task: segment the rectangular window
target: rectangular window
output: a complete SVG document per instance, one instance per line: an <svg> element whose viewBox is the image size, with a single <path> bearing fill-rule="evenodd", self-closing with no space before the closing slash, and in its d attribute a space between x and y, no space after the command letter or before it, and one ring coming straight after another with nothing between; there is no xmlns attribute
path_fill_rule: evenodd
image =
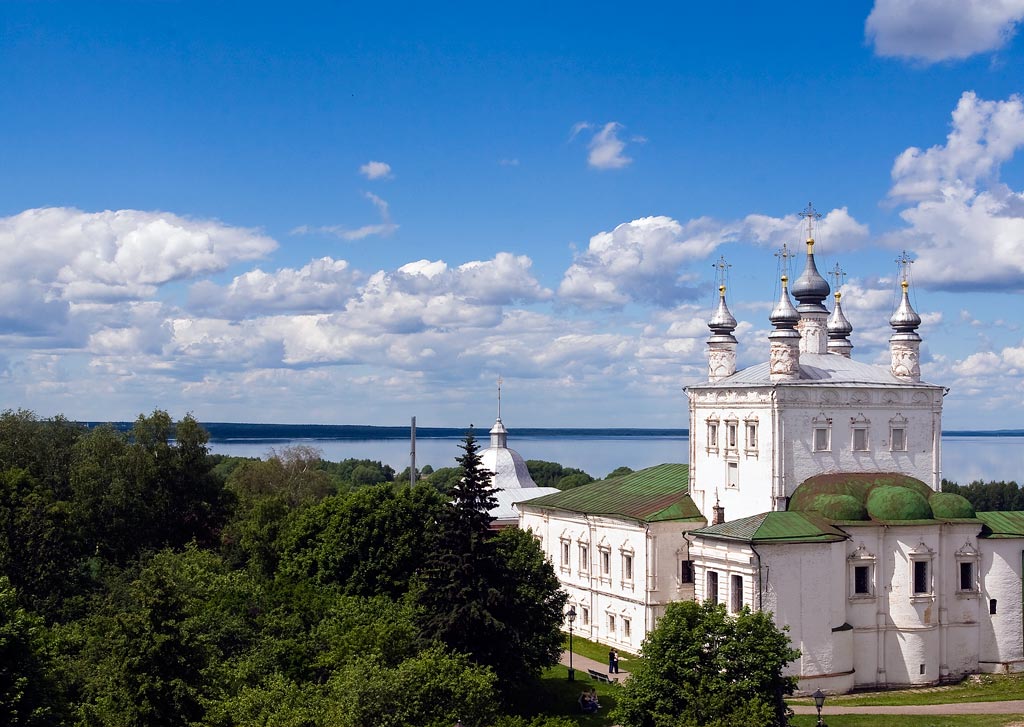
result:
<svg viewBox="0 0 1024 727"><path fill-rule="evenodd" d="M903 427L897 428L894 427L891 431L890 444L891 451L907 451L906 431Z"/></svg>
<svg viewBox="0 0 1024 727"><path fill-rule="evenodd" d="M735 613L742 610L743 602L743 578L739 575L733 575L731 578L731 587L730 591L731 601L731 611Z"/></svg>
<svg viewBox="0 0 1024 727"><path fill-rule="evenodd" d="M570 549L569 542L565 541L561 541L561 565L568 568L570 561Z"/></svg>
<svg viewBox="0 0 1024 727"><path fill-rule="evenodd" d="M581 621L583 626L590 626L590 617L589 608L585 607L581 607Z"/></svg>
<svg viewBox="0 0 1024 727"><path fill-rule="evenodd" d="M580 570L585 571L589 569L588 546L584 545L580 545L579 548Z"/></svg>
<svg viewBox="0 0 1024 727"><path fill-rule="evenodd" d="M738 425L732 421L727 424L727 447L734 450L737 446L737 431Z"/></svg>
<svg viewBox="0 0 1024 727"><path fill-rule="evenodd" d="M622 618L622 627L623 639L627 641L631 639L631 624L630 619L626 618Z"/></svg>
<svg viewBox="0 0 1024 727"><path fill-rule="evenodd" d="M913 591L915 595L930 593L929 582L928 561L913 561Z"/></svg>
<svg viewBox="0 0 1024 727"><path fill-rule="evenodd" d="M746 445L747 449L757 449L757 424L748 422L746 426L746 438L747 436Z"/></svg>
<svg viewBox="0 0 1024 727"><path fill-rule="evenodd" d="M738 487L738 463L730 462L727 465L727 487L734 488Z"/></svg>
<svg viewBox="0 0 1024 727"><path fill-rule="evenodd" d="M606 576L608 576L610 572L610 552L606 550L601 550L601 573Z"/></svg>
<svg viewBox="0 0 1024 727"><path fill-rule="evenodd" d="M853 451L868 451L868 432L866 428L855 428L853 431Z"/></svg>
<svg viewBox="0 0 1024 727"><path fill-rule="evenodd" d="M633 557L629 554L623 554L622 559L623 581L633 581Z"/></svg>
<svg viewBox="0 0 1024 727"><path fill-rule="evenodd" d="M814 430L814 451L820 452L825 451L829 451L829 429L825 427L816 427Z"/></svg>
<svg viewBox="0 0 1024 727"><path fill-rule="evenodd" d="M718 425L715 423L708 423L708 444L709 448L718 448Z"/></svg>
<svg viewBox="0 0 1024 727"><path fill-rule="evenodd" d="M694 562L691 560L683 560L681 563L680 579L682 584L690 584L694 583Z"/></svg>
<svg viewBox="0 0 1024 727"><path fill-rule="evenodd" d="M862 566L855 566L854 571L854 595L871 595L871 568L867 565Z"/></svg>
<svg viewBox="0 0 1024 727"><path fill-rule="evenodd" d="M959 562L959 590L964 591L974 591L974 568L972 562Z"/></svg>
<svg viewBox="0 0 1024 727"><path fill-rule="evenodd" d="M608 630L609 634L614 636L616 633L616 620L614 614L608 614Z"/></svg>
<svg viewBox="0 0 1024 727"><path fill-rule="evenodd" d="M718 573L714 571L709 571L707 575L707 600L714 604L718 604Z"/></svg>

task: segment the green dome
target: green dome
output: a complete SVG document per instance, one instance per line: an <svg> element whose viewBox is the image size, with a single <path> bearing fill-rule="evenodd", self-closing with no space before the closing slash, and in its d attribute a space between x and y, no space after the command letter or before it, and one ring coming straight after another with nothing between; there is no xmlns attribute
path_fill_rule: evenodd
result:
<svg viewBox="0 0 1024 727"><path fill-rule="evenodd" d="M868 520L868 513L862 501L856 497L846 494L819 494L814 500L811 508L830 520L849 521Z"/></svg>
<svg viewBox="0 0 1024 727"><path fill-rule="evenodd" d="M937 492L930 495L929 502L935 517L941 519L964 518L974 518L976 514L974 509L970 502L962 496L957 494L944 492Z"/></svg>
<svg viewBox="0 0 1024 727"><path fill-rule="evenodd" d="M872 488L866 502L868 514L874 519L888 521L917 520L932 519L933 513L927 499L913 488L889 485L883 485Z"/></svg>

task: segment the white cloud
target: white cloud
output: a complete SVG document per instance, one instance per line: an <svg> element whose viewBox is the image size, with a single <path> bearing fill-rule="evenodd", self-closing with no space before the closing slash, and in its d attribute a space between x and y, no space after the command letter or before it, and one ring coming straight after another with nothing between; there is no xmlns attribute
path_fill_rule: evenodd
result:
<svg viewBox="0 0 1024 727"><path fill-rule="evenodd" d="M370 180L387 179L392 178L392 169L389 163L371 160L359 167L359 172L365 177Z"/></svg>
<svg viewBox="0 0 1024 727"><path fill-rule="evenodd" d="M936 145L924 151L912 146L898 157L892 170L893 182L890 197L913 204L900 213L909 226L886 237L888 244L915 250L918 258L912 272L921 284L944 289L1024 289L1024 203L1024 195L997 182L1000 168L1024 145L1024 100L1015 95L1004 101L983 101L970 91L962 96L952 116L952 128L945 145Z"/></svg>
<svg viewBox="0 0 1024 727"><path fill-rule="evenodd" d="M619 138L619 133L625 127L617 122L608 122L593 134L588 144L588 165L596 169L605 170L622 168L630 164L633 160L625 154L626 142ZM584 131L595 128L588 122L578 122L571 128L570 141ZM643 137L635 136L630 140L640 144L647 140Z"/></svg>
<svg viewBox="0 0 1024 727"><path fill-rule="evenodd" d="M979 182L993 181L997 176L1000 165L1012 158L1017 149L1024 145L1024 101L1016 94L1005 101L982 101L972 92L964 92L952 114L952 128L944 145L935 145L924 151L916 147L909 147L897 157L891 172L893 183L889 193L890 197L909 202L931 199L939 199L960 189L974 189Z"/></svg>
<svg viewBox="0 0 1024 727"><path fill-rule="evenodd" d="M108 303L139 300L152 296L161 285L223 270L235 261L259 258L276 249L276 242L255 230L229 226L217 221L191 219L168 213L133 210L90 212L60 207L33 209L0 220L0 304L5 312L7 332L34 335L54 334L69 324L73 305L85 302ZM83 336L83 332L67 330L69 336Z"/></svg>
<svg viewBox="0 0 1024 727"><path fill-rule="evenodd" d="M347 241L356 241L372 236L386 237L392 235L400 226L391 220L388 202L371 192L364 192L364 196L376 207L381 219L381 223L365 225L354 229L339 225L321 226L312 226L304 225L294 228L290 233L299 235L320 233L331 235Z"/></svg>
<svg viewBox="0 0 1024 727"><path fill-rule="evenodd" d="M190 290L190 305L196 310L225 317L245 318L280 312L323 312L341 309L354 291L360 275L351 269L347 261L325 257L313 261L299 269L285 268L269 274L258 268L235 277L225 288L206 280L196 284Z"/></svg>
<svg viewBox="0 0 1024 727"><path fill-rule="evenodd" d="M558 292L561 300L586 308L617 308L632 302L644 302L667 307L700 294L693 286L695 275L687 269L697 262L704 260L722 244L728 242L751 242L759 245L777 246L785 242L793 246L794 238L799 239L801 218L795 213L781 219L755 213L737 221L721 222L705 217L691 220L684 224L665 216L647 217L619 225L612 232L601 232L591 238L586 250L578 255L563 277ZM852 218L845 208L831 210L820 222L817 234L832 249L852 250L867 238L867 228Z"/></svg>
<svg viewBox="0 0 1024 727"><path fill-rule="evenodd" d="M975 54L996 50L1002 47L1015 32L1017 25L1024 16L1024 0L876 0L865 27L867 37L874 44L877 55L919 59L928 62L965 58Z"/></svg>

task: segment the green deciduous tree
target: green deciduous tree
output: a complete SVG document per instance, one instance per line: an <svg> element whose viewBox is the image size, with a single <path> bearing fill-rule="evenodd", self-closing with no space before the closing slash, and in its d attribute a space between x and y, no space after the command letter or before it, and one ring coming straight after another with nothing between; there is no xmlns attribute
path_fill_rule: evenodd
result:
<svg viewBox="0 0 1024 727"><path fill-rule="evenodd" d="M641 656L624 687L611 718L626 727L770 727L788 724L784 697L795 690L796 678L783 676L783 668L799 656L799 652L791 648L788 636L774 625L770 614L745 610L731 617L720 604L685 602L670 603L664 615L643 643Z"/></svg>
<svg viewBox="0 0 1024 727"><path fill-rule="evenodd" d="M990 481L986 482L975 480L965 486L961 486L954 482L943 479L941 488L943 492L950 492L965 497L977 511L1015 511L1024 510L1024 492L1015 481Z"/></svg>
<svg viewBox="0 0 1024 727"><path fill-rule="evenodd" d="M54 680L54 666L45 629L41 619L19 606L16 591L5 576L0 576L0 723L10 727L46 727L63 724L62 706L63 700Z"/></svg>
<svg viewBox="0 0 1024 727"><path fill-rule="evenodd" d="M327 499L294 515L281 539L282 556L281 571L283 576L294 579L309 579L318 584L335 586L348 595L401 597L408 589L410 579L423 564L424 554L431 551L436 532L436 522L445 510L443 498L430 487L396 488L389 483L365 487Z"/></svg>

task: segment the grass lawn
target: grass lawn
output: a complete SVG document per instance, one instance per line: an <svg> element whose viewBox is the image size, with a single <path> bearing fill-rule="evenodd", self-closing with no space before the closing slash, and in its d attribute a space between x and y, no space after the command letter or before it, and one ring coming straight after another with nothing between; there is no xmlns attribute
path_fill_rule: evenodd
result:
<svg viewBox="0 0 1024 727"><path fill-rule="evenodd" d="M617 684L606 684L590 679L584 670L582 679L577 669L575 681L570 682L567 678L567 667L560 665L544 670L538 688L532 690L519 701L521 707L519 711L523 716L530 717L542 714L554 716L564 716L574 719L578 725L585 727L607 727L613 724L607 716L616 703L616 697L622 687ZM586 715L581 713L578 704L578 699L582 691L591 688L597 689L600 708L596 714Z"/></svg>
<svg viewBox="0 0 1024 727"><path fill-rule="evenodd" d="M833 715L825 717L826 727L1005 727L1024 724L1024 715L964 715L950 716L928 715L866 715ZM791 727L814 727L816 723L816 715L797 715L790 720Z"/></svg>
<svg viewBox="0 0 1024 727"><path fill-rule="evenodd" d="M1012 700L1024 698L1024 674L1004 675L984 675L972 675L958 684L927 688L865 693L828 697L826 704L839 703L852 706L875 706L945 704L959 702L978 702ZM789 700L794 703L811 704L811 699Z"/></svg>
<svg viewBox="0 0 1024 727"><path fill-rule="evenodd" d="M603 664L607 664L608 658L609 647L589 640L574 634L573 639L573 652L595 660ZM630 671L629 665L630 661L638 658L636 655L617 649L620 661L620 668L625 671ZM563 640L563 649L569 649L569 638L566 633Z"/></svg>

